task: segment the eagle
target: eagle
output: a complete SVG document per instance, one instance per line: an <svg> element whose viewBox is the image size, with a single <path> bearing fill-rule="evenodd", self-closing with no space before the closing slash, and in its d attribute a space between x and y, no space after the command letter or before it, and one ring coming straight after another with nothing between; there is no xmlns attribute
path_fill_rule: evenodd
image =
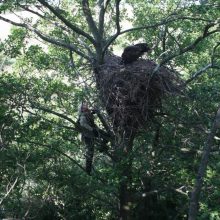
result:
<svg viewBox="0 0 220 220"><path fill-rule="evenodd" d="M78 124L83 128L81 132L81 141L84 143L85 147L85 170L89 176L90 174L91 176L93 160L95 148L95 143L96 145L98 144L97 148L100 152L104 152L108 150L108 146L107 145L109 141L110 137L110 135L101 129L95 124L94 115L94 114L98 115L98 110L96 109L90 109L87 102L83 102L79 105L78 112L78 117L77 124Z"/></svg>
<svg viewBox="0 0 220 220"><path fill-rule="evenodd" d="M131 63L135 61L140 57L146 52L149 52L151 49L148 45L147 43L139 43L134 45L128 46L126 47L123 52L121 58L122 56L122 63L127 64Z"/></svg>
<svg viewBox="0 0 220 220"><path fill-rule="evenodd" d="M88 130L94 134L94 137L93 137L85 131L82 132L81 136L82 140L85 144L86 150L85 156L86 162L86 168L85 166L86 172L90 175L91 175L92 167L94 152L94 138L98 136L97 127L94 121L94 117L93 116L94 112L90 110L87 104L88 103L82 102L79 107L78 117L78 121L77 121L80 125L82 127Z"/></svg>

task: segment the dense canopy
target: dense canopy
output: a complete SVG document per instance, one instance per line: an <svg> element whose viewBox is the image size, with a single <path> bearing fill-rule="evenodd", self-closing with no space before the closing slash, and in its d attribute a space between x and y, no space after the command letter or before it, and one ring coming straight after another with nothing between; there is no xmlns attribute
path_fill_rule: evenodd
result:
<svg viewBox="0 0 220 220"><path fill-rule="evenodd" d="M8 218L27 219L94 219L107 220L118 219L127 220L220 219L219 197L220 191L219 105L220 95L220 4L218 0L150 0L146 1L102 0L52 0L6 0L0 2L0 21L11 25L11 31L7 38L0 41L0 193L0 219ZM133 62L123 62L121 55L125 47L145 42L152 50ZM79 108L80 103L87 103L88 109ZM88 160L91 164L91 171L87 171Z"/></svg>

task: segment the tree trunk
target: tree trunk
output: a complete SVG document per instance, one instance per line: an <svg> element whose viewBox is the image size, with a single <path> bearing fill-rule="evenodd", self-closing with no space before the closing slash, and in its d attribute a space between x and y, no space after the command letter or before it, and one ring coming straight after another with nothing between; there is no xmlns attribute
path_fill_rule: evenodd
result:
<svg viewBox="0 0 220 220"><path fill-rule="evenodd" d="M122 162L122 166L119 178L120 178L119 194L119 198L120 202L119 201L120 220L129 220L132 218L131 215L132 214L131 209L131 203L132 205L131 196L131 192L130 187L132 179L132 159L130 154L132 151L134 136L131 132L126 132L123 136L122 141L123 139L123 142L121 146L122 151L123 151L119 161L117 161L121 164Z"/></svg>
<svg viewBox="0 0 220 220"><path fill-rule="evenodd" d="M128 188L128 184L130 184L126 181L122 181L120 184L120 193L119 197L120 201L119 207L120 213L120 220L130 220L131 218L131 212L129 204L130 206L130 193ZM121 177L124 178L124 177L125 176Z"/></svg>
<svg viewBox="0 0 220 220"><path fill-rule="evenodd" d="M195 220L197 216L199 203L199 199L203 181L206 171L208 163L210 151L211 151L211 147L212 147L215 134L218 128L220 128L220 107L216 115L216 117L211 130L208 137L206 142L204 148L200 165L199 169L195 183L193 191L192 190L189 208L188 220Z"/></svg>

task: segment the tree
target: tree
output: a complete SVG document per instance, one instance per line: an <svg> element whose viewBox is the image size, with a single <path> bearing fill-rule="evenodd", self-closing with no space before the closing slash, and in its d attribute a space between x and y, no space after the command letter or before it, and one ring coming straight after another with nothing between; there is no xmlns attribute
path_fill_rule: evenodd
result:
<svg viewBox="0 0 220 220"><path fill-rule="evenodd" d="M151 43L153 48L151 58L158 62L151 74L157 74L164 65L184 74L186 80L181 86L193 85L194 80L208 81L204 73L208 72L214 76L219 67L218 44L217 40L219 36L219 4L214 1L197 3L193 1L179 1L149 2L133 1L126 3L119 0L111 1L75 1L74 4L68 1L6 1L0 4L0 12L9 11L16 13L20 10L25 10L38 19L22 18L18 21L13 21L1 14L0 19L18 27L2 45L3 49L8 56L17 58L15 70L23 77L2 76L1 84L7 87L2 91L7 111L2 111L5 118L9 115L18 125L12 128L13 135L9 136L9 144L21 152L20 159L27 158L21 165L16 155L15 168L24 167L24 179L10 181L5 177L5 183L17 188L17 193L21 193L40 191L40 195L47 194L47 198L41 197L42 207L50 207L52 218L87 218L114 219L184 219L187 207L180 208L182 200L187 202L187 194L181 189L191 185L187 177L192 178L192 173L197 160L193 145L202 146L199 127L205 126L209 120L200 116L206 111L210 113L215 112L216 97L211 97L206 106L202 100L195 103L195 96L202 97L207 85L199 87L195 84L192 89L186 91L191 100L187 101L185 97L175 96L175 100L169 99L162 100L162 108L151 122L147 124L148 129L134 133L120 126L115 131L113 120L106 111L100 98L96 93L100 93L100 87L91 80L91 76L97 76L105 62L105 58L117 44L123 45L141 38ZM102 139L106 140L108 148L103 150L103 141L97 140L96 144L101 156L95 163L92 177L82 176L75 184L71 185L72 178L85 170L81 162L82 150L77 148L79 141L76 137L82 129L71 116L76 117L77 103L82 99L90 100L90 104L103 106L97 112ZM27 38L36 36L45 43L39 45L26 45ZM20 210L20 216L36 214L34 201L29 203L31 210ZM79 195L61 194L67 190L74 193L78 190L87 190L82 199ZM189 158L184 158L180 147L186 143ZM133 27L125 30L125 21L130 19ZM32 165L37 165L39 174L34 177ZM76 212L71 212L71 208L84 211L76 216ZM22 183L25 187L30 183L30 190L22 189ZM31 186L31 182L35 182L42 181L35 187ZM40 163L45 159L49 161L43 167ZM132 19L125 14L132 10ZM4 165L2 173L6 172L8 166ZM14 150L10 147L5 153L9 151L13 154ZM195 164L187 161L194 158ZM170 181L166 176L175 176ZM102 206L102 211L98 212L98 206ZM9 88L15 88L8 95ZM12 190L8 190L5 195L9 195ZM193 144L187 143L188 137ZM26 177L26 168L30 169ZM126 36L126 41L120 38ZM83 85L78 85L81 79ZM181 188L177 183L181 181ZM119 208L114 205L118 202ZM9 128L4 128L4 133ZM188 130L192 133L189 137ZM216 82L216 88L220 87Z"/></svg>
<svg viewBox="0 0 220 220"><path fill-rule="evenodd" d="M199 197L201 190L202 185L202 181L203 181L209 158L209 156L211 149L213 145L214 135L215 137L216 132L219 127L219 118L220 110L218 110L217 114L210 133L204 148L204 152L203 152L201 164L200 163L199 169L194 188L192 192L189 210L189 220L191 220L196 219L198 210L197 206L198 206Z"/></svg>

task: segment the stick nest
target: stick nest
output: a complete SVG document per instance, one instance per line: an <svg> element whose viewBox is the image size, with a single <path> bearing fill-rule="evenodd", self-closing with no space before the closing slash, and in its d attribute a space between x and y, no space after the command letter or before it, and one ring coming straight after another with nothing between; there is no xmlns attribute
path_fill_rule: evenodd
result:
<svg viewBox="0 0 220 220"><path fill-rule="evenodd" d="M147 124L162 107L161 102L162 98L167 94L172 94L177 93L180 80L176 73L165 67L161 67L153 74L154 68L158 65L152 60L140 59L130 64L125 65L121 64L121 57L113 55L110 56L106 56L104 64L100 66L95 72L97 84L99 89L102 101L106 108L107 112L113 123L115 129L129 130L136 133L139 129L144 128Z"/></svg>

